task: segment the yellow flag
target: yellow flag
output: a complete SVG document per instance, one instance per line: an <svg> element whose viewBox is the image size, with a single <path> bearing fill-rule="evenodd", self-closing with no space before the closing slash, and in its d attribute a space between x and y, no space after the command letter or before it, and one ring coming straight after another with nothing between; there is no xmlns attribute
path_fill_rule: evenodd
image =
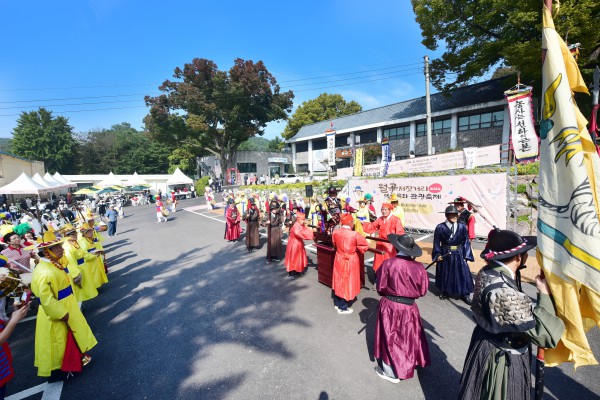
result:
<svg viewBox="0 0 600 400"><path fill-rule="evenodd" d="M546 365L552 366L565 362L574 362L574 366L597 364L585 334L589 328L600 323L600 223L599 216L600 160L586 128L586 121L574 101L573 92L588 92L575 60L562 39L555 30L550 11L544 5L542 48L546 51L543 66L543 119L540 125L540 162L538 232L538 260L544 271L552 292L558 317L564 321L566 329L557 348L546 350Z"/></svg>

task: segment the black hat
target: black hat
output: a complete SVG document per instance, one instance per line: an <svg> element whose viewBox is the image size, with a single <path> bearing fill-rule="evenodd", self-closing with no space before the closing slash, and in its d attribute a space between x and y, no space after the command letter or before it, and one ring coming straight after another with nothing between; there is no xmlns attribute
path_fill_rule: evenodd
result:
<svg viewBox="0 0 600 400"><path fill-rule="evenodd" d="M275 200L272 200L269 205L270 210L271 209L275 209L280 208L279 202Z"/></svg>
<svg viewBox="0 0 600 400"><path fill-rule="evenodd" d="M448 203L449 204L460 204L464 205L464 204L466 201L467 200L460 196L456 198L453 201Z"/></svg>
<svg viewBox="0 0 600 400"><path fill-rule="evenodd" d="M235 202L233 198L231 198L228 200L228 204L233 205L231 204L235 204Z"/></svg>
<svg viewBox="0 0 600 400"><path fill-rule="evenodd" d="M422 251L420 247L416 244L414 240L411 236L407 234L399 235L393 234L389 234L387 237L388 241L400 252L410 257L418 257L422 255Z"/></svg>
<svg viewBox="0 0 600 400"><path fill-rule="evenodd" d="M452 205L447 206L444 212L446 214L457 214L461 213L459 211L454 204L450 204Z"/></svg>
<svg viewBox="0 0 600 400"><path fill-rule="evenodd" d="M338 191L336 187L335 186L331 186L328 188L328 192L329 194L333 193L337 194Z"/></svg>
<svg viewBox="0 0 600 400"><path fill-rule="evenodd" d="M508 259L520 254L524 253L537 246L537 240L536 236L521 236L515 232L508 230L502 230L495 228L488 234L488 241L485 248L481 254L481 258L489 261L496 260L501 260Z"/></svg>

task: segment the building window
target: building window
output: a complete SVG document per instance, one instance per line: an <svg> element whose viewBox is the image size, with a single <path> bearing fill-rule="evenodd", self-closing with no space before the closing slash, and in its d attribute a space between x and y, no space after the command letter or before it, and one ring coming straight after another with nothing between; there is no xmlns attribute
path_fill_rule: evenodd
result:
<svg viewBox="0 0 600 400"><path fill-rule="evenodd" d="M257 171L257 164L255 163L237 163L237 168L240 173L256 173Z"/></svg>
<svg viewBox="0 0 600 400"><path fill-rule="evenodd" d="M416 137L422 137L427 135L427 127L426 123L420 123L422 124L417 124L416 135Z"/></svg>
<svg viewBox="0 0 600 400"><path fill-rule="evenodd" d="M296 143L296 152L298 153L303 152L307 152L308 150L308 142L298 142L300 143Z"/></svg>
<svg viewBox="0 0 600 400"><path fill-rule="evenodd" d="M297 164L296 167L296 169L298 173L309 172L309 164Z"/></svg>
<svg viewBox="0 0 600 400"><path fill-rule="evenodd" d="M451 132L451 119L445 119L447 120L435 121L433 123L432 130L432 134L436 135L443 134L450 134Z"/></svg>
<svg viewBox="0 0 600 400"><path fill-rule="evenodd" d="M383 131L384 137L386 137L390 139L390 140L394 140L405 139L410 137L410 127L408 124L407 126L397 127L398 128L384 129Z"/></svg>
<svg viewBox="0 0 600 400"><path fill-rule="evenodd" d="M463 131L486 128L497 127L502 127L504 118L504 111L494 111L496 112L491 112L466 116L459 117L458 131Z"/></svg>

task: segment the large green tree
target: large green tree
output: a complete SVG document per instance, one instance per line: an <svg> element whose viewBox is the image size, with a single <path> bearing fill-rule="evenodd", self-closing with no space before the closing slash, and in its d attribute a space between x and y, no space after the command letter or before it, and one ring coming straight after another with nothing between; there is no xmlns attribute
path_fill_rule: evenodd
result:
<svg viewBox="0 0 600 400"><path fill-rule="evenodd" d="M75 172L75 164L76 144L73 134L73 128L68 124L68 119L62 116L53 117L52 112L40 107L38 111L22 112L17 121L17 126L13 129L12 152L16 155L33 160L43 161L47 171L53 173L57 171L68 174Z"/></svg>
<svg viewBox="0 0 600 400"><path fill-rule="evenodd" d="M445 51L441 57L432 60L431 76L433 84L440 90L455 88L493 71L500 66L509 67L521 72L526 82L534 82L536 86L541 85L541 15L543 2L539 0L411 0L417 21L421 27L423 38L422 42L429 50L435 50L442 45ZM571 43L581 43L581 55L579 60L584 76L591 73L592 59L597 59L600 46L600 30L597 25L600 18L600 0L561 0L559 11L554 20L557 31Z"/></svg>
<svg viewBox="0 0 600 400"><path fill-rule="evenodd" d="M286 119L292 107L293 93L290 91L282 93L276 79L267 69L262 61L255 62L248 60L236 59L233 66L227 71L219 70L216 64L210 60L197 58L182 68L177 67L174 72L175 81L167 80L158 88L165 93L155 97L145 96L145 102L151 109L145 120L146 126L153 138L172 147L185 146L186 151L196 155L213 154L220 158L225 168L232 167L232 161L239 145L251 137L263 134L267 122Z"/></svg>
<svg viewBox="0 0 600 400"><path fill-rule="evenodd" d="M314 99L303 102L293 114L283 131L282 135L285 139L289 139L296 135L302 126L355 113L362 111L362 106L355 101L348 102L339 94L333 94L323 93Z"/></svg>
<svg viewBox="0 0 600 400"><path fill-rule="evenodd" d="M93 130L78 135L79 151L79 173L86 174L104 174L112 171L118 174L129 174L136 172L141 174L162 173L167 173L170 167L169 157L172 150L164 145L151 139L146 132L138 131L126 122L114 125L109 129Z"/></svg>

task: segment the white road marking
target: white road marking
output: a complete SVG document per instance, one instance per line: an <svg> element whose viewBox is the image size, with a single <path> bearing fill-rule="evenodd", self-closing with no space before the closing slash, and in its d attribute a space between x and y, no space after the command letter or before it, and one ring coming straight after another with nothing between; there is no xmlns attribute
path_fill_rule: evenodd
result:
<svg viewBox="0 0 600 400"><path fill-rule="evenodd" d="M56 381L58 382L49 383L43 393L42 400L60 400L63 386L63 382L61 381Z"/></svg>
<svg viewBox="0 0 600 400"><path fill-rule="evenodd" d="M38 317L36 316L33 316L25 318L18 322L21 323L27 322L33 320L34 320Z"/></svg>
<svg viewBox="0 0 600 400"><path fill-rule="evenodd" d="M42 400L59 400L61 396L63 385L62 380L57 382L50 383L46 382L7 397L6 396L6 400L21 400L30 397L39 393L43 393Z"/></svg>
<svg viewBox="0 0 600 400"><path fill-rule="evenodd" d="M432 236L432 234L428 234L426 235L421 237L415 240L415 242L423 241L424 240Z"/></svg>

